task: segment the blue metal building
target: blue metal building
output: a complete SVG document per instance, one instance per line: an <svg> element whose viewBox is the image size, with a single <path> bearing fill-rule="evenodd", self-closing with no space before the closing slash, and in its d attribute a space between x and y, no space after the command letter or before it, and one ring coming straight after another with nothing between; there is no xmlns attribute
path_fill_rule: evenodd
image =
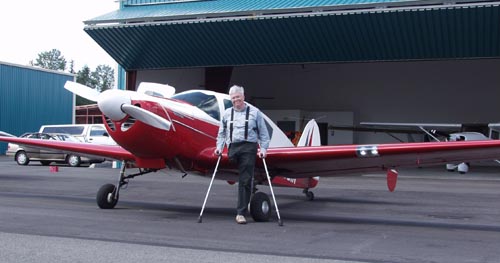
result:
<svg viewBox="0 0 500 263"><path fill-rule="evenodd" d="M29 132L38 131L41 125L48 124L59 124L72 123L74 118L73 101L74 96L63 88L64 84L67 80L75 80L75 75L66 73L54 71L33 67L17 65L0 61L0 130L15 135L20 135L25 132ZM0 143L0 154L4 154L7 147L7 143Z"/></svg>

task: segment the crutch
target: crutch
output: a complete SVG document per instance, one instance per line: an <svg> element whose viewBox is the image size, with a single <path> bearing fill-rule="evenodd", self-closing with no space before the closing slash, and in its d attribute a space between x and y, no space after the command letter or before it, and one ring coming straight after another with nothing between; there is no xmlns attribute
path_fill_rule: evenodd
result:
<svg viewBox="0 0 500 263"><path fill-rule="evenodd" d="M268 170L267 165L265 159L266 158L262 158L264 166L268 181L272 196L276 211L278 219L279 226L283 226L283 223L281 219L277 203L275 197L271 181Z"/></svg>
<svg viewBox="0 0 500 263"><path fill-rule="evenodd" d="M213 173L212 178L210 182L209 187L207 191L201 211L199 216L198 223L202 223L202 216L208 197L213 183L219 164L219 163L221 159L222 155L223 154L219 155L215 168L214 172Z"/></svg>

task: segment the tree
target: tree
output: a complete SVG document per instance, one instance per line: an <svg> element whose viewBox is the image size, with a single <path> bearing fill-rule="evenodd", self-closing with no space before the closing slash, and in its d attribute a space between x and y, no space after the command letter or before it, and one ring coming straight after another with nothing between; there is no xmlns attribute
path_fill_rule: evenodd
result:
<svg viewBox="0 0 500 263"><path fill-rule="evenodd" d="M77 82L84 85L102 92L113 87L114 83L114 70L110 66L106 65L98 65L95 71L91 71L89 67L86 64L81 70L77 72L76 81ZM76 105L84 105L96 103L77 96L76 101Z"/></svg>
<svg viewBox="0 0 500 263"><path fill-rule="evenodd" d="M30 62L32 65L41 67L47 69L64 71L66 68L66 59L62 56L60 51L56 49L52 49L51 51L47 51L39 53L35 63L31 62Z"/></svg>
<svg viewBox="0 0 500 263"><path fill-rule="evenodd" d="M96 84L92 79L91 76L91 72L90 68L86 65L84 65L82 69L77 72L76 77L76 82L89 87L95 89L97 85ZM94 104L95 102L86 99L77 95L76 98L76 105L78 106L83 105Z"/></svg>
<svg viewBox="0 0 500 263"><path fill-rule="evenodd" d="M95 89L97 85L96 84L93 80L91 76L91 72L92 73L90 69L87 65L84 65L82 69L77 72L76 77L76 82L81 84Z"/></svg>
<svg viewBox="0 0 500 263"><path fill-rule="evenodd" d="M76 73L76 82L97 90L100 92L110 89L114 86L114 69L107 65L98 65L94 72L86 64L83 68ZM46 69L65 71L66 69L66 60L59 50L53 48L52 50L39 53L35 63L32 61L28 62L33 66L39 66ZM76 105L81 105L94 104L95 102L87 100L77 95L76 100ZM74 74L74 61L70 59L69 72Z"/></svg>
<svg viewBox="0 0 500 263"><path fill-rule="evenodd" d="M70 63L69 69L69 73L75 74L76 73L74 69L74 60L71 60Z"/></svg>
<svg viewBox="0 0 500 263"><path fill-rule="evenodd" d="M91 73L91 77L96 85L97 90L101 92L112 88L114 84L114 71L110 66L106 65L98 65L95 71Z"/></svg>

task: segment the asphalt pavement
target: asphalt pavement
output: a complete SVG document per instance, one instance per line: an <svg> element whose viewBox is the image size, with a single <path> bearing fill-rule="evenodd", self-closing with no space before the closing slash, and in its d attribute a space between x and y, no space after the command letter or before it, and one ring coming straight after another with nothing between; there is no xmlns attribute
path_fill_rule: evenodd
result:
<svg viewBox="0 0 500 263"><path fill-rule="evenodd" d="M314 201L307 201L300 189L274 188L284 226L279 227L275 214L270 222L256 223L251 220L245 225L235 224L236 186L222 181L215 181L203 218L203 223L197 223L201 207L210 179L189 175L183 179L180 173L167 170L131 179L127 189L122 190L116 208L108 210L98 209L95 198L99 186L118 181L118 170L106 165L95 168L59 166L59 172L51 172L49 167L34 163L27 166L19 166L10 158L0 155L0 262L283 262L500 262L500 167L472 167L467 175L446 172L443 167L400 170L399 182L395 193L388 193L384 174L371 174L355 177L321 178L319 186L313 190L316 197ZM269 187L261 186L260 190L269 194Z"/></svg>

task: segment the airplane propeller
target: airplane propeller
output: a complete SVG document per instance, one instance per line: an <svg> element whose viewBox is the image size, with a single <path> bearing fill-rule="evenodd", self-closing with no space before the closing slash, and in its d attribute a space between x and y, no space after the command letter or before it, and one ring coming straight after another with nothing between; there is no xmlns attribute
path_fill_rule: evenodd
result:
<svg viewBox="0 0 500 263"><path fill-rule="evenodd" d="M172 123L168 121L159 116L139 107L132 105L122 104L121 108L124 112L138 120L139 120L149 125L166 131L170 130L171 124Z"/></svg>
<svg viewBox="0 0 500 263"><path fill-rule="evenodd" d="M126 117L127 114L138 120L156 128L169 131L172 123L151 112L131 104L131 99L129 95L126 91L113 89L104 91L105 92L100 93L96 90L75 82L67 81L64 87L71 92L84 98L92 101L96 101L101 112L112 120L117 121L121 120Z"/></svg>
<svg viewBox="0 0 500 263"><path fill-rule="evenodd" d="M97 90L78 83L77 82L67 81L64 86L65 89L88 100L97 102L100 93Z"/></svg>

